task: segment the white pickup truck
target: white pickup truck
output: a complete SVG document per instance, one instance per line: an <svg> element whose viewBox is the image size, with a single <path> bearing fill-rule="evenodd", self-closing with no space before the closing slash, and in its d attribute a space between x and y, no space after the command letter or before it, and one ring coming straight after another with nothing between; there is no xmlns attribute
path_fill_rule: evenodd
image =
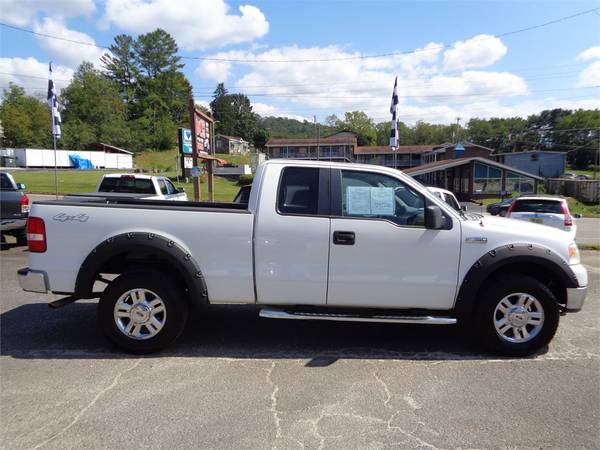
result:
<svg viewBox="0 0 600 450"><path fill-rule="evenodd" d="M55 308L76 300L99 297L99 324L110 340L129 352L152 352L173 343L184 329L190 304L256 304L262 317L273 318L448 325L457 323L474 324L479 340L493 350L512 355L529 355L548 343L556 332L560 312L581 310L588 286L587 272L580 262L578 248L566 232L536 224L488 217L469 218L439 199L418 182L398 171L378 166L324 162L273 160L258 167L248 203L179 203L130 199L35 202L28 222L29 266L17 272L24 291L61 293L68 297L51 303Z"/></svg>
<svg viewBox="0 0 600 450"><path fill-rule="evenodd" d="M111 195L123 197L129 195L141 198L155 200L188 201L187 196L183 188L176 188L173 184L167 177L138 174L107 174L102 177L97 187L97 193L92 194L94 196ZM79 194L83 196L90 194Z"/></svg>

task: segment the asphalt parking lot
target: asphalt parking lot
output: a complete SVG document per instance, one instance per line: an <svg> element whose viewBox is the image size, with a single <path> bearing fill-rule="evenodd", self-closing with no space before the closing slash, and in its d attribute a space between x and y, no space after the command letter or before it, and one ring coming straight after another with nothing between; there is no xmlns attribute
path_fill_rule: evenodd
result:
<svg viewBox="0 0 600 450"><path fill-rule="evenodd" d="M600 252L582 252L591 279L590 292L583 311L562 317L558 333L548 349L529 359L508 359L481 352L478 346L452 328L260 320L252 307L215 307L194 311L185 334L176 347L161 354L144 357L125 356L111 347L98 332L95 302L76 303L59 310L50 310L46 303L54 297L21 292L14 273L27 262L25 249L8 245L0 253L1 272L0 441L2 448L287 448L598 448L600 433Z"/></svg>

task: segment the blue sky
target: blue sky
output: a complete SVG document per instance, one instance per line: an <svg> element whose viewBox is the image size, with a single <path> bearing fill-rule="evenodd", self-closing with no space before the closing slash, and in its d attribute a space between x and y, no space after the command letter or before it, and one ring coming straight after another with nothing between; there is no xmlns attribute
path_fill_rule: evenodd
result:
<svg viewBox="0 0 600 450"><path fill-rule="evenodd" d="M181 55L260 62L240 62L185 60L184 70L194 87L194 94L198 102L207 103L217 82L224 81L231 91L247 93L260 114L323 120L330 114L342 116L345 111L363 110L377 121L389 120L389 100L394 79L398 75L400 96L399 118L411 124L418 120L445 124L457 118L523 116L550 108L600 108L600 10L528 31L502 36L507 33L600 7L600 2L570 1L497 2L313 1L135 0L0 0L0 22L77 41L107 45L117 33L140 34L161 26L177 38ZM0 26L0 87L13 80L33 93L44 93L47 61L53 60L58 87L65 85L82 59L97 63L103 49L46 38ZM417 52L374 58L368 56L410 51Z"/></svg>

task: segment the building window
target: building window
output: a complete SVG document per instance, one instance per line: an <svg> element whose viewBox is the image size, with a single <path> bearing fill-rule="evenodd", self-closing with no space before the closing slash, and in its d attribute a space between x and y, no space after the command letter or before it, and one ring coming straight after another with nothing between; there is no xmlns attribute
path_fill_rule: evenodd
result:
<svg viewBox="0 0 600 450"><path fill-rule="evenodd" d="M501 194L501 170L484 164L475 163L474 172L473 194Z"/></svg>
<svg viewBox="0 0 600 450"><path fill-rule="evenodd" d="M532 178L523 176L513 172L507 171L506 174L506 191L513 192L530 193L534 192L534 181Z"/></svg>

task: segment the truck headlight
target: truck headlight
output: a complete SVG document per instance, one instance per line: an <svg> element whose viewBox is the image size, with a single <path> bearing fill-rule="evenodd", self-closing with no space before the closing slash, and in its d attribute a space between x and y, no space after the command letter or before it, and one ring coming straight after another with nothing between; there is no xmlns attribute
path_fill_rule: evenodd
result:
<svg viewBox="0 0 600 450"><path fill-rule="evenodd" d="M569 245L568 250L569 264L573 265L575 264L579 264L580 262L580 255L578 247L576 243L574 242L573 242Z"/></svg>

